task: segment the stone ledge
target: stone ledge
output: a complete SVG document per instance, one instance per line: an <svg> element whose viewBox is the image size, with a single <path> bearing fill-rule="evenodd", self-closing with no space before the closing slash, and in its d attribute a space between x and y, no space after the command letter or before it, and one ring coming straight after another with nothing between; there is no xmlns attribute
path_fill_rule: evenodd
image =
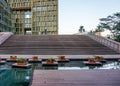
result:
<svg viewBox="0 0 120 86"><path fill-rule="evenodd" d="M0 38L0 45L4 42L11 36L14 34L10 32L1 32L0 35L1 35Z"/></svg>

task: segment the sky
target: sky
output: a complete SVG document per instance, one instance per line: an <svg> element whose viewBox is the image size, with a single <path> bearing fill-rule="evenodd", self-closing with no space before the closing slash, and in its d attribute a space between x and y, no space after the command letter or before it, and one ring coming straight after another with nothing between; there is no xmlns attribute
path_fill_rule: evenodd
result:
<svg viewBox="0 0 120 86"><path fill-rule="evenodd" d="M120 12L120 0L59 0L59 9L58 7L59 11L59 34L71 34L78 33L79 28L81 25L84 26L85 30L87 31L94 30L99 23L100 22L99 19L101 18L105 18L110 15L112 15L117 12Z"/></svg>

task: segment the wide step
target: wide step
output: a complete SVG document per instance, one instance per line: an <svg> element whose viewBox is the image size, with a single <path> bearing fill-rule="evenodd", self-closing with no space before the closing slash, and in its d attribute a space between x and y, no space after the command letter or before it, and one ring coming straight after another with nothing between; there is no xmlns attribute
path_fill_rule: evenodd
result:
<svg viewBox="0 0 120 86"><path fill-rule="evenodd" d="M113 50L112 50L109 48L93 40L87 36L83 35L47 35L37 36L25 35L21 36L15 35L11 37L5 42L5 43L0 46L0 54L25 54L32 55L30 54L45 55L64 55L62 54L69 55L87 55L92 54L96 55L97 54L107 55L116 54L120 54L118 53Z"/></svg>

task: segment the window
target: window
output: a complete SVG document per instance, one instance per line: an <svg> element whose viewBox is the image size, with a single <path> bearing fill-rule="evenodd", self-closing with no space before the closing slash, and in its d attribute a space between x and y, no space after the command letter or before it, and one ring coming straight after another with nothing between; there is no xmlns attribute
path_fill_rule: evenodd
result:
<svg viewBox="0 0 120 86"><path fill-rule="evenodd" d="M31 26L31 24L25 24L25 28L30 28Z"/></svg>
<svg viewBox="0 0 120 86"><path fill-rule="evenodd" d="M26 11L25 14L25 18L31 18L31 12L30 11Z"/></svg>

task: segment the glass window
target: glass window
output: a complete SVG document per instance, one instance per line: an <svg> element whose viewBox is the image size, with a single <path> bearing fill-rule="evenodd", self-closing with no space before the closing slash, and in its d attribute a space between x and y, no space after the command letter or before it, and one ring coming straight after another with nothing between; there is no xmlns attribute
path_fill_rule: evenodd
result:
<svg viewBox="0 0 120 86"><path fill-rule="evenodd" d="M25 24L24 28L25 27L26 28L30 28L31 26L31 24Z"/></svg>
<svg viewBox="0 0 120 86"><path fill-rule="evenodd" d="M31 12L30 11L26 11L25 14L25 18L31 18Z"/></svg>

